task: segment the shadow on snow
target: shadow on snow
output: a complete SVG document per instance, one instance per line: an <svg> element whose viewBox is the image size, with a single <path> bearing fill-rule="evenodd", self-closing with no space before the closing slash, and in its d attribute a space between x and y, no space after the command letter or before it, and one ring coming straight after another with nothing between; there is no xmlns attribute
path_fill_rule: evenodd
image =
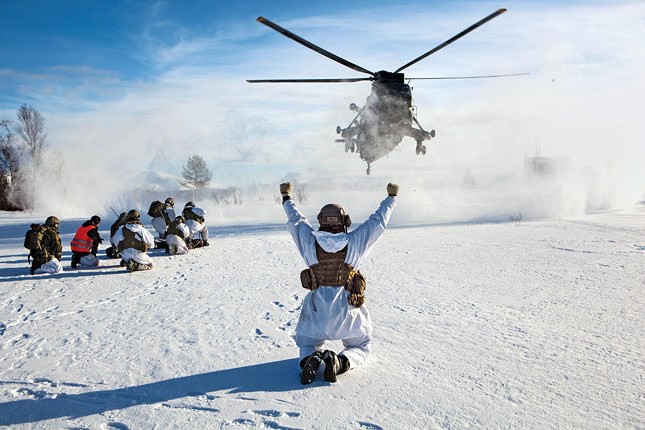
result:
<svg viewBox="0 0 645 430"><path fill-rule="evenodd" d="M17 280L35 280L44 279L67 278L74 278L90 276L95 277L105 275L112 275L120 273L127 274L126 268L121 267L116 259L117 263L112 265L102 265L95 267L80 267L76 269L64 268L63 272L59 273L51 274L38 273L34 275L30 275L29 270L29 266L14 268L16 267L8 267L0 268L0 282L13 282Z"/></svg>
<svg viewBox="0 0 645 430"><path fill-rule="evenodd" d="M217 391L226 391L230 393L269 392L283 392L305 388L299 382L297 369L298 359L290 359L253 365L170 379L137 386L69 395L59 394L57 398L27 399L0 403L0 425L14 425L66 417L77 418L98 414L111 410L123 409L135 406L152 404L190 396L196 396Z"/></svg>

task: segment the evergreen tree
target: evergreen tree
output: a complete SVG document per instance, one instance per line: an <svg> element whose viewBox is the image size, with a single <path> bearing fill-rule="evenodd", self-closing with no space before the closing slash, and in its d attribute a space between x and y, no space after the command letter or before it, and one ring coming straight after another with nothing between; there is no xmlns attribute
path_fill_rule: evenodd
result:
<svg viewBox="0 0 645 430"><path fill-rule="evenodd" d="M207 186L210 182L212 178L212 173L208 168L203 158L198 155L193 155L188 158L186 165L183 166L182 176L183 180L178 180L182 185L188 188L194 189L198 192L200 188Z"/></svg>

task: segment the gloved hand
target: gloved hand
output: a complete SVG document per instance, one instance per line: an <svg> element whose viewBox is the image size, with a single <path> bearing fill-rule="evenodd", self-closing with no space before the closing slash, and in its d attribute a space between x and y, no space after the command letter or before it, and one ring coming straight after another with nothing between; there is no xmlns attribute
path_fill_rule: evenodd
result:
<svg viewBox="0 0 645 430"><path fill-rule="evenodd" d="M364 295L360 294L353 293L348 296L348 301L351 305L355 307L359 307L363 305L364 303Z"/></svg>
<svg viewBox="0 0 645 430"><path fill-rule="evenodd" d="M291 182L280 183L280 192L283 198L283 203L287 200L291 199L290 198L290 194L293 188L293 186Z"/></svg>
<svg viewBox="0 0 645 430"><path fill-rule="evenodd" d="M398 195L399 185L392 183L388 183L387 188L388 195L393 197Z"/></svg>

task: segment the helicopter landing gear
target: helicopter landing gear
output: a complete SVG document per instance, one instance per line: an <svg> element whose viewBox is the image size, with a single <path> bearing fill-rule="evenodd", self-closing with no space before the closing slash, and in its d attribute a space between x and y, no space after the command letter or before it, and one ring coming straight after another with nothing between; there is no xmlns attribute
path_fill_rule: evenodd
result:
<svg viewBox="0 0 645 430"><path fill-rule="evenodd" d="M369 175L370 175L371 169L371 167L369 163L367 165L366 174Z"/></svg>
<svg viewBox="0 0 645 430"><path fill-rule="evenodd" d="M353 154L356 150L356 143L350 140L344 140L345 144L345 151L346 153L351 151Z"/></svg>
<svg viewBox="0 0 645 430"><path fill-rule="evenodd" d="M417 142L416 151L416 155L426 155L427 151L427 149L426 145L421 144L421 142Z"/></svg>

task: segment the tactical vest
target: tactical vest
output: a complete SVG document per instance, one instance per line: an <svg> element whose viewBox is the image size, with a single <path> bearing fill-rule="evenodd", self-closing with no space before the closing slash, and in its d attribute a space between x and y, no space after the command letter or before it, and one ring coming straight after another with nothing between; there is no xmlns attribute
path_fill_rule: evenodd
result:
<svg viewBox="0 0 645 430"><path fill-rule="evenodd" d="M320 286L341 286L349 292L348 300L350 304L356 307L360 307L364 302L364 292L366 285L365 278L359 271L355 271L353 267L345 262L345 258L347 254L347 246L335 253L326 252L316 241L316 251L318 263L312 265L301 272L301 282L303 287L310 290L314 290Z"/></svg>
<svg viewBox="0 0 645 430"><path fill-rule="evenodd" d="M205 218L193 212L193 207L188 207L183 210L182 214L186 220L190 219L196 221L201 224L205 223Z"/></svg>
<svg viewBox="0 0 645 430"><path fill-rule="evenodd" d="M177 223L173 221L168 226L168 228L166 232L166 235L172 234L177 236L183 239L185 239L184 232L179 229Z"/></svg>
<svg viewBox="0 0 645 430"><path fill-rule="evenodd" d="M138 250L142 252L147 252L148 248L147 244L141 240L137 238L137 234L129 229L123 225L122 230L124 238L118 245L118 251L121 252L126 249L131 248Z"/></svg>
<svg viewBox="0 0 645 430"><path fill-rule="evenodd" d="M73 239L70 244L71 250L78 253L88 253L92 251L93 244L93 240L89 237L89 233L92 229L96 229L97 227L93 225L90 225L85 227L81 226L77 231Z"/></svg>

